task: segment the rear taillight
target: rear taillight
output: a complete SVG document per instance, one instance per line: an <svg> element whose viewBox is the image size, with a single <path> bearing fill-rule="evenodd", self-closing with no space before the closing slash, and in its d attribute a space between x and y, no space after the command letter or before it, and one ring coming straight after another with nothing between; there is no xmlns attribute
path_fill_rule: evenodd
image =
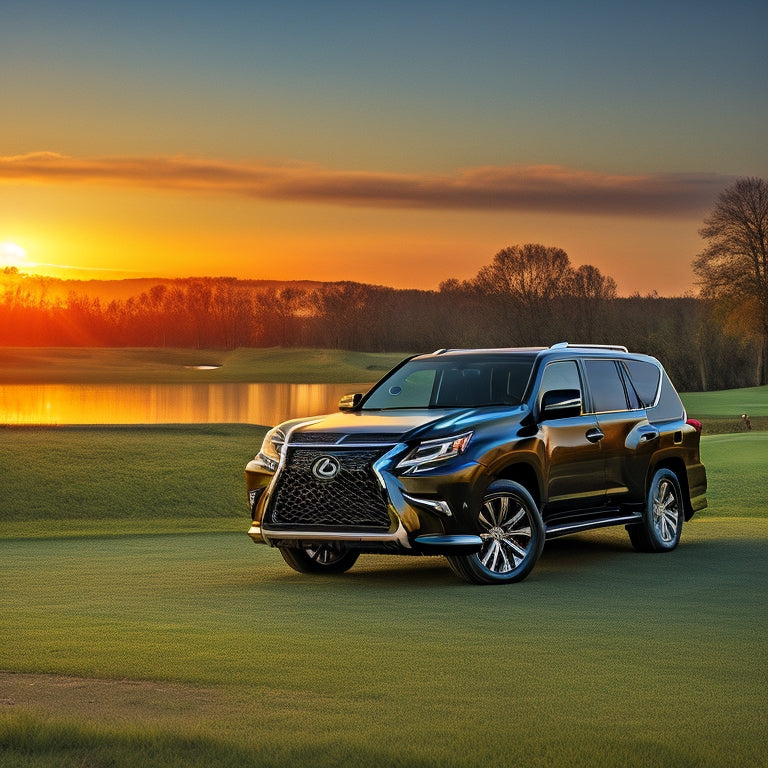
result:
<svg viewBox="0 0 768 768"><path fill-rule="evenodd" d="M695 419L687 419L686 423L694 428L699 435L701 435L703 427L702 422Z"/></svg>

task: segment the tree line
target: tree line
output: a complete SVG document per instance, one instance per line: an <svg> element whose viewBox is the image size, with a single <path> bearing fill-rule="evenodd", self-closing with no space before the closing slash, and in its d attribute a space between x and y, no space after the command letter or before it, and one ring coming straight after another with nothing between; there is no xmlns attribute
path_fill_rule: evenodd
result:
<svg viewBox="0 0 768 768"><path fill-rule="evenodd" d="M170 280L128 299L107 301L74 291L66 299L51 299L29 287L29 282L13 268L4 269L0 302L0 346L98 346L219 348L290 346L375 351L425 351L446 347L501 347L549 345L562 341L618 344L659 357L681 390L721 389L768 383L768 183L760 179L743 179L724 191L700 232L708 245L693 264L702 288L699 297L616 296L616 282L592 265L573 266L564 250L532 243L504 248L470 280L445 279L437 291L396 289L353 282L264 284L227 278L197 278Z"/></svg>
<svg viewBox="0 0 768 768"><path fill-rule="evenodd" d="M404 290L351 282L328 283L309 288L286 285L255 288L242 280L209 278L177 280L155 286L138 296L109 302L80 293L71 293L65 300L47 300L24 288L23 280L0 298L0 346L186 347L204 349L229 349L252 346L319 347L369 351L425 351L446 347L538 346L562 341L621 344L660 357L678 386L688 390L727 388L755 384L756 342L723 325L706 300L691 297L665 298L654 295L620 298L615 295L615 284L593 267L581 267L552 281L520 280L517 293L503 288L492 273L506 264L513 249L506 249L472 281L445 280L438 291Z"/></svg>

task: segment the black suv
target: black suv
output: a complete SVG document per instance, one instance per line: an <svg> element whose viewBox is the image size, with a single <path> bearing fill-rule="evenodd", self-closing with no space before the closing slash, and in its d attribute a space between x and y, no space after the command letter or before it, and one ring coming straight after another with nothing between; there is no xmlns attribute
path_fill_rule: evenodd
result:
<svg viewBox="0 0 768 768"><path fill-rule="evenodd" d="M706 473L699 454L701 424L689 418L661 364L652 357L628 353L625 347L560 344L547 348L444 350L405 359L367 393L344 396L337 414L285 422L269 431L257 456L245 469L252 520L250 538L277 547L290 567L305 573L340 573L350 568L361 552L446 556L455 574L472 583L506 583L524 579L532 569L547 538L605 526L625 525L635 549L659 553L676 548L684 521L706 506Z"/></svg>

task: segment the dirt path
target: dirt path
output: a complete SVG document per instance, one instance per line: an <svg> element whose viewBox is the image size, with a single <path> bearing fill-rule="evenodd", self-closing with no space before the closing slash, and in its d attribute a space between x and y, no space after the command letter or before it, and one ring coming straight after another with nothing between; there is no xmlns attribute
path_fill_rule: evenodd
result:
<svg viewBox="0 0 768 768"><path fill-rule="evenodd" d="M148 681L102 679L64 676L0 672L0 711L16 708L41 712L54 717L70 717L101 722L121 722L129 718L132 722L195 721L219 715L231 710L231 702L227 702L219 690L180 684Z"/></svg>

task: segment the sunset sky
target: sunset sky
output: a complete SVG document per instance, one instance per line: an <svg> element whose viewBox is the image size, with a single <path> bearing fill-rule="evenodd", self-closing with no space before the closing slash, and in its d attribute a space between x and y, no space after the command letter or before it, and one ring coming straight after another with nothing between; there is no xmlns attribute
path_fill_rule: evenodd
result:
<svg viewBox="0 0 768 768"><path fill-rule="evenodd" d="M574 265L592 263L617 280L620 291L677 295L694 289L691 261L703 246L697 231L720 190L740 176L768 176L768 4L764 0L716 2L443 2L157 1L126 2L3 0L0 29L0 265L69 277L182 276L205 275L277 279L352 280L404 287L435 288L443 278L470 278L504 246L533 242L565 248Z"/></svg>

